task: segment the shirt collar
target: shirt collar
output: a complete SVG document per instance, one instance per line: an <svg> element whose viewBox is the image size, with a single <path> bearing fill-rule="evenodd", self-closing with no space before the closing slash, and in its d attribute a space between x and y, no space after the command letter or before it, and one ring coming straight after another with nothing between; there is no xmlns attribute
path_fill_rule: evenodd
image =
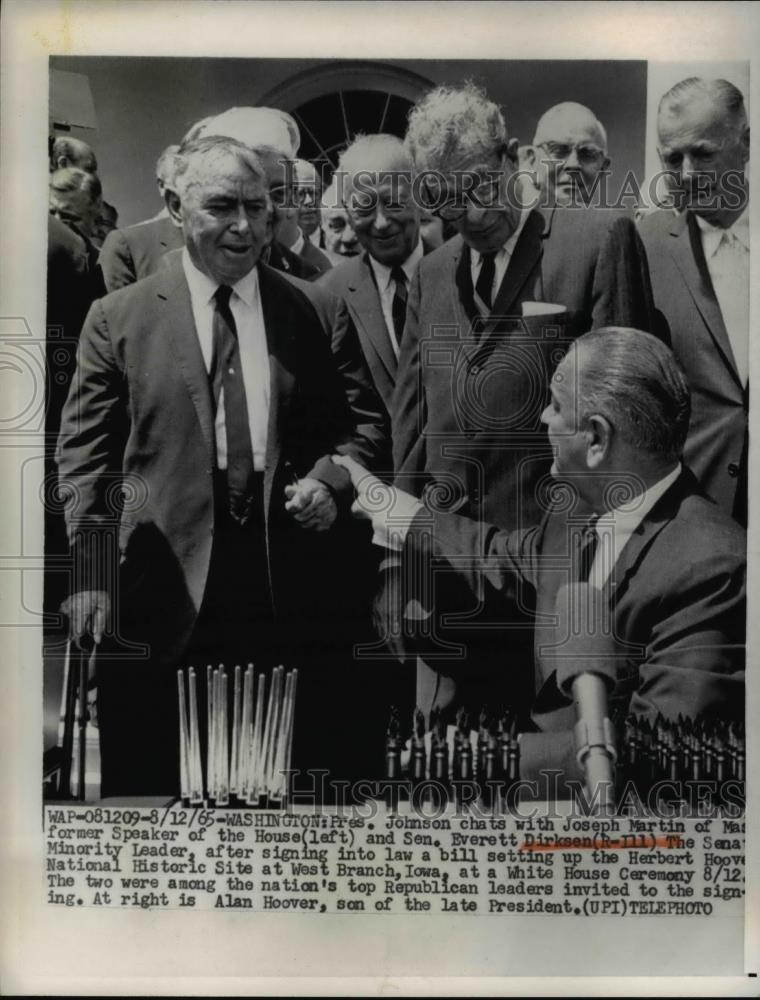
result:
<svg viewBox="0 0 760 1000"><path fill-rule="evenodd" d="M298 236L294 244L289 248L291 252L297 255L301 255L302 252L305 245L305 237L303 233L299 227L298 232Z"/></svg>
<svg viewBox="0 0 760 1000"><path fill-rule="evenodd" d="M731 233L745 249L750 250L749 217L746 207L739 217L733 224L725 229L713 225L700 216L696 215L696 222L702 234L703 247L706 257L711 257L717 250L721 242L724 233Z"/></svg>
<svg viewBox="0 0 760 1000"><path fill-rule="evenodd" d="M511 257L517 242L527 219L532 209L523 207L517 227L500 249L496 253L497 257L506 254ZM471 252L472 262L476 267L480 265L482 258L480 252L471 248Z"/></svg>
<svg viewBox="0 0 760 1000"><path fill-rule="evenodd" d="M616 531L623 531L627 534L633 533L663 495L678 478L682 470L680 461L673 470L643 493L600 516L597 525L597 532L614 523Z"/></svg>
<svg viewBox="0 0 760 1000"><path fill-rule="evenodd" d="M211 305L220 283L199 270L190 257L188 250L184 248L182 252L182 264L189 288L192 301L204 305ZM258 267L254 267L251 271L231 287L237 296L250 307L256 300L258 293Z"/></svg>
<svg viewBox="0 0 760 1000"><path fill-rule="evenodd" d="M405 274L408 282L411 282L417 266L424 255L424 250L421 237L409 257L400 265ZM391 284L391 276L393 268L381 263L368 254L369 261L374 273L375 278L379 288L385 289Z"/></svg>

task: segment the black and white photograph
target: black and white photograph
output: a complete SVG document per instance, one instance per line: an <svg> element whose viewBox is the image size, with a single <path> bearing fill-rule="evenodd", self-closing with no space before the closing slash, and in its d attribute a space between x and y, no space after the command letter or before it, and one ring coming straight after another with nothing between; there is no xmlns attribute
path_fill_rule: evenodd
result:
<svg viewBox="0 0 760 1000"><path fill-rule="evenodd" d="M751 42L758 30L750 5L586 4L541 4L119 3L46 8L48 21L9 5L10 26L34 56L34 85L19 55L6 63L3 149L23 123L25 184L17 154L3 166L3 204L9 208L0 357L6 537L2 602L10 671L9 789L21 794L14 758L23 756L25 808L10 823L6 855L22 914L4 962L17 993L322 993L380 994L384 978L401 994L537 991L550 975L563 996L643 990L646 976L669 996L715 987L723 995L753 995L751 936L757 901L744 839L752 805L752 598L746 583L752 543L751 322L750 202ZM687 39L668 34L689 15Z"/></svg>

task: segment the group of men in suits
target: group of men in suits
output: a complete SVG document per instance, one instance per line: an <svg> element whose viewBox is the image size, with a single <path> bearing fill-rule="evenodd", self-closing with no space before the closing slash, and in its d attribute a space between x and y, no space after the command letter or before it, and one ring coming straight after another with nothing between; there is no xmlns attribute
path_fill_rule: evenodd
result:
<svg viewBox="0 0 760 1000"><path fill-rule="evenodd" d="M740 702L742 657L721 651L743 643L743 535L729 520L746 512L747 313L738 307L743 273L735 268L746 226L746 119L740 94L726 84L691 79L664 96L659 115L661 155L684 202L644 217L640 230L623 210L567 207L566 192L607 166L606 133L588 109L567 102L541 118L533 147L536 187L549 193L533 207L515 200L521 154L497 106L473 85L433 90L412 110L405 141L386 135L359 137L344 151L328 192L298 158L294 120L276 109L237 108L198 123L163 161L166 212L108 236L99 258L109 295L94 304L82 331L78 371L66 405L59 447L59 473L76 498L68 514L75 565L82 570L69 606L74 635L95 634L101 647L99 687L104 792L128 791L171 790L177 765L172 680L178 662L288 660L303 666L309 710L300 714L301 765L341 771L341 736L363 728L352 701L369 692L383 708L393 699L397 668L379 678L359 669L350 648L364 636L370 595L383 640L417 682L416 701L425 711L508 703L535 730L565 728L539 709L551 678L533 644L556 589L541 566L565 555L577 513L607 515L626 544L616 557L631 586L607 590L639 651L624 672L624 702L646 714L717 711ZM348 512L355 492L367 496L365 469L377 474L426 526L379 564ZM685 585L684 530L700 538L699 560L726 569L710 650L702 652L700 596ZM621 364L603 405L585 389L564 400L560 431L547 399L562 396L564 381L599 382L614 355ZM570 478L588 479L571 514L556 505L561 455L571 441ZM409 566L426 544L435 557L434 594L409 592ZM682 594L661 634L648 588L656 575ZM615 475L648 506L633 528L615 504ZM113 477L144 485L137 508L109 509ZM147 720L139 765L120 752L139 717ZM435 249L421 237L423 219L437 218L454 236ZM709 201L697 197L698 170L707 163L719 175ZM432 600L424 643L404 617ZM105 576L103 554L118 527L118 567ZM691 384L691 424L687 391L668 349L648 333L670 343ZM660 426L643 440L635 433L649 406ZM675 633L682 670L664 668ZM337 254L328 239L332 221L347 236ZM312 224L321 193L323 249ZM378 759L371 751L356 758L371 771ZM737 183L721 182L732 170L743 178L737 205ZM628 382L641 386L642 398L622 391ZM522 571L527 544L535 571ZM611 488L599 492L600 469Z"/></svg>

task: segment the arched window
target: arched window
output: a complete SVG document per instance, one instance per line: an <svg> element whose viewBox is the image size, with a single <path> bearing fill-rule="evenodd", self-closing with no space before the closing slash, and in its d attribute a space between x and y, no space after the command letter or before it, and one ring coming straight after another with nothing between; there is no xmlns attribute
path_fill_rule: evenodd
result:
<svg viewBox="0 0 760 1000"><path fill-rule="evenodd" d="M408 113L413 105L433 84L415 73L381 63L345 62L327 64L306 71L291 78L267 93L259 102L263 105L283 108L296 118L301 134L300 157L314 163L322 172L324 182L328 183L341 151L360 133L370 134L384 132L404 137Z"/></svg>

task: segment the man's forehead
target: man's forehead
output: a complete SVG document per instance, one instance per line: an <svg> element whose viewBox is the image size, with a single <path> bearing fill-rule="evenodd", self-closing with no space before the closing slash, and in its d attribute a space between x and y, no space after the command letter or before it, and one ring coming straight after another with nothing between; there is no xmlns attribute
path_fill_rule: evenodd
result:
<svg viewBox="0 0 760 1000"><path fill-rule="evenodd" d="M230 156L222 158L198 158L189 164L186 179L187 186L200 188L205 191L216 190L232 193L238 192L242 186L248 189L259 188L263 191L265 187L263 180L244 162Z"/></svg>
<svg viewBox="0 0 760 1000"><path fill-rule="evenodd" d="M712 138L721 137L731 131L730 124L726 119L725 113L718 102L705 95L693 98L678 109L663 108L658 117L658 131L661 141L696 141L702 138Z"/></svg>

